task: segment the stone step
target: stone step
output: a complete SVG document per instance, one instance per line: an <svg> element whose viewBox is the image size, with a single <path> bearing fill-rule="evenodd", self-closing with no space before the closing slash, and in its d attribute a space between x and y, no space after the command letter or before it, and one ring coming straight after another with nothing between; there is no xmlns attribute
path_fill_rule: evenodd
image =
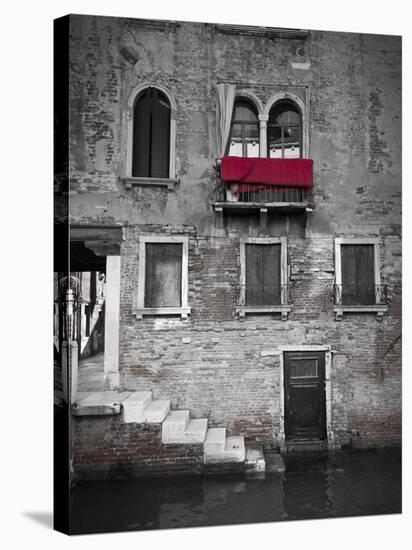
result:
<svg viewBox="0 0 412 550"><path fill-rule="evenodd" d="M226 428L209 428L207 432L204 447L204 451L205 455L212 455L218 453L224 452L225 448L226 440Z"/></svg>
<svg viewBox="0 0 412 550"><path fill-rule="evenodd" d="M286 452L289 453L298 452L327 451L327 440L291 440L286 442Z"/></svg>
<svg viewBox="0 0 412 550"><path fill-rule="evenodd" d="M226 438L225 453L226 458L230 461L239 462L245 461L245 453L244 436L232 436Z"/></svg>
<svg viewBox="0 0 412 550"><path fill-rule="evenodd" d="M263 446L258 446L246 446L245 459L245 470L247 473L264 472L266 468L265 456L264 455Z"/></svg>
<svg viewBox="0 0 412 550"><path fill-rule="evenodd" d="M208 419L194 419L189 421L189 423L184 433L187 443L204 443L206 437L208 426Z"/></svg>
<svg viewBox="0 0 412 550"><path fill-rule="evenodd" d="M164 422L162 426L162 443L169 444L203 444L205 440L206 436L208 420L206 419L194 419L189 421L183 433L178 433L168 430L168 423L169 415ZM166 423L166 430L163 429ZM176 413L181 411L172 411Z"/></svg>
<svg viewBox="0 0 412 550"><path fill-rule="evenodd" d="M170 411L167 417L164 421L162 425L162 443L168 443L177 442L181 440L189 422L189 418L190 414L188 410L173 410L175 411Z"/></svg>
<svg viewBox="0 0 412 550"><path fill-rule="evenodd" d="M162 423L168 414L170 409L170 400L152 400L147 407L143 410L144 416L144 421L148 423Z"/></svg>
<svg viewBox="0 0 412 550"><path fill-rule="evenodd" d="M245 461L245 453L244 436L231 436L226 438L225 443L224 450L212 452L206 449L206 442L205 444L204 461L206 464L227 463L237 463Z"/></svg>
<svg viewBox="0 0 412 550"><path fill-rule="evenodd" d="M152 391L135 391L127 398L122 402L123 410L123 414L121 420L122 423L141 423L145 421L145 415L144 411L152 400Z"/></svg>
<svg viewBox="0 0 412 550"><path fill-rule="evenodd" d="M270 450L265 451L265 456L266 472L281 473L285 471L285 465L282 457L280 453L276 451Z"/></svg>
<svg viewBox="0 0 412 550"><path fill-rule="evenodd" d="M120 414L121 406L122 402L130 396L131 392L106 391L102 392L79 392L76 398L76 402L72 408L72 414L76 416L94 416L115 415Z"/></svg>

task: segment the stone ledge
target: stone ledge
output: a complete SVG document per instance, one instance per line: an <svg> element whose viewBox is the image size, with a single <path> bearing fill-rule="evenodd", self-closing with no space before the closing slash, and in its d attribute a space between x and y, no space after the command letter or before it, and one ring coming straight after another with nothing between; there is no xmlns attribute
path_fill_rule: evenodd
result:
<svg viewBox="0 0 412 550"><path fill-rule="evenodd" d="M145 316L163 316L170 315L179 316L183 319L187 319L188 315L192 312L190 307L160 307L158 308L136 308L134 311L136 318L141 320Z"/></svg>
<svg viewBox="0 0 412 550"><path fill-rule="evenodd" d="M342 320L344 313L376 313L376 317L379 322L383 319L383 314L387 312L388 307L384 305L361 305L357 306L343 305L338 305L333 308L333 312L335 313L335 320L338 321Z"/></svg>
<svg viewBox="0 0 412 550"><path fill-rule="evenodd" d="M204 457L204 463L207 464L238 463L244 463L245 459L245 449L244 440L243 436L231 436L226 438L224 451L212 452L205 452Z"/></svg>
<svg viewBox="0 0 412 550"><path fill-rule="evenodd" d="M177 179L163 178L137 177L125 177L121 179L124 184L126 189L130 189L135 186L163 187L167 187L168 190L173 190L176 183L180 183Z"/></svg>
<svg viewBox="0 0 412 550"><path fill-rule="evenodd" d="M265 472L266 467L264 454L263 450L263 446L246 446L245 463L245 471L248 473Z"/></svg>
<svg viewBox="0 0 412 550"><path fill-rule="evenodd" d="M133 393L131 392L126 392L106 391L104 392L78 392L76 401L72 407L72 414L75 416L99 416L116 415L120 414L122 402Z"/></svg>
<svg viewBox="0 0 412 550"><path fill-rule="evenodd" d="M279 452L275 451L265 451L265 460L266 472L273 473L283 473L285 470L285 465L282 457Z"/></svg>
<svg viewBox="0 0 412 550"><path fill-rule="evenodd" d="M286 321L288 319L288 315L292 310L292 305L283 304L285 305L269 306L236 306L235 310L238 314L240 320L244 320L246 315L246 314L255 313L261 314L270 313L280 313L282 321Z"/></svg>

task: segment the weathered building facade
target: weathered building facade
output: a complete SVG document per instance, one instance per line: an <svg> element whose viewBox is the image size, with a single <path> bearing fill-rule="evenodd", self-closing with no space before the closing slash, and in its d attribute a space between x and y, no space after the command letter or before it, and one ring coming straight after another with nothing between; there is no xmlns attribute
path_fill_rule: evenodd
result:
<svg viewBox="0 0 412 550"><path fill-rule="evenodd" d="M150 391L156 400L170 399L172 409L190 410L191 419L207 418L210 427L225 427L229 436L244 436L246 442L271 445L282 450L308 440L325 442L328 448L400 445L401 435L401 110L400 37L82 16L70 16L70 163L69 170L71 239L106 258L105 346L104 373L106 390ZM97 458L82 451L93 436L107 440L107 432L116 428L76 418L74 447L80 462L96 463ZM134 450L138 444L137 427L131 441ZM131 457L124 442L124 454Z"/></svg>

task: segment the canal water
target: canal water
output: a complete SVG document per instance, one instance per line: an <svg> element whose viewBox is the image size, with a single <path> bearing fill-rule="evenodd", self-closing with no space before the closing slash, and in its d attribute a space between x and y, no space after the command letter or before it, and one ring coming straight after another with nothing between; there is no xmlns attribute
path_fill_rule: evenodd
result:
<svg viewBox="0 0 412 550"><path fill-rule="evenodd" d="M153 479L89 482L80 484L73 489L71 505L71 532L77 534L137 530L159 529L326 518L352 516L401 513L401 452L398 448L381 450L341 452L329 454L292 454L284 457L286 469L284 474L269 473L252 476L177 477Z"/></svg>

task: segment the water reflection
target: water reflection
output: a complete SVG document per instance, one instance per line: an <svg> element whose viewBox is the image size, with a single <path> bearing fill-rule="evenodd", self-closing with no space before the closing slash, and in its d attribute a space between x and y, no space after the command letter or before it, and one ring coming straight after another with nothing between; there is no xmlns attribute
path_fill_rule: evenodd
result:
<svg viewBox="0 0 412 550"><path fill-rule="evenodd" d="M254 476L176 477L171 478L85 483L76 487L72 495L72 529L74 533L84 533L231 524L393 513L401 513L401 452L393 449L389 450L307 455L298 454L285 457L286 473Z"/></svg>

